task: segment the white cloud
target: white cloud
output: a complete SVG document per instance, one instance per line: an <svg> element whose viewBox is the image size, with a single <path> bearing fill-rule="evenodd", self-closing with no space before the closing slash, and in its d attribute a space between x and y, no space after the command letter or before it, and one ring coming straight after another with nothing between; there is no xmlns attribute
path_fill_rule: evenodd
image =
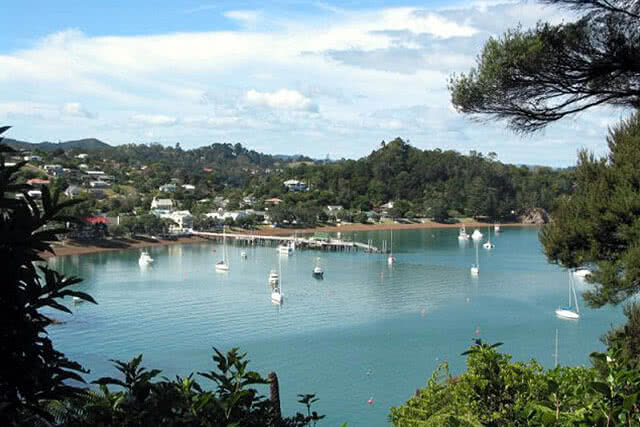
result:
<svg viewBox="0 0 640 427"><path fill-rule="evenodd" d="M164 115L153 115L141 114L137 114L133 116L133 120L140 122L150 125L161 126L171 126L177 123L177 118Z"/></svg>
<svg viewBox="0 0 640 427"><path fill-rule="evenodd" d="M276 109L287 109L315 112L319 109L312 101L312 100L296 90L282 89L272 93L266 92L261 92L251 89L246 94L246 101L250 104L260 106L265 106Z"/></svg>
<svg viewBox="0 0 640 427"><path fill-rule="evenodd" d="M80 103L76 102L71 102L69 103L65 103L62 108L63 113L67 115L87 118L92 119L96 117L96 115L90 112L83 107Z"/></svg>

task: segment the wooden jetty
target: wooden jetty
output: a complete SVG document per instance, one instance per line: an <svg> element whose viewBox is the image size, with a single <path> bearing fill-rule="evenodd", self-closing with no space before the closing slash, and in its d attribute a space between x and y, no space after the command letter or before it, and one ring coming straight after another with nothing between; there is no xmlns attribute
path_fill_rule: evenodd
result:
<svg viewBox="0 0 640 427"><path fill-rule="evenodd" d="M361 250L374 253L381 251L376 247L371 242L365 243L329 238L322 238L290 236L277 236L261 235L238 233L224 233L212 232L192 231L192 234L213 240L222 240L223 236L227 239L233 240L239 244L248 246L253 245L275 246L276 245L293 243L296 248L311 249L330 251L352 251Z"/></svg>

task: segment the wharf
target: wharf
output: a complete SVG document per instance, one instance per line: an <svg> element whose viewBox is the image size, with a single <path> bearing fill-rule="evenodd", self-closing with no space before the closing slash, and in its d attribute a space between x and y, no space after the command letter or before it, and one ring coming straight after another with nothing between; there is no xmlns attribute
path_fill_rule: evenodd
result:
<svg viewBox="0 0 640 427"><path fill-rule="evenodd" d="M321 250L328 251L354 251L361 250L368 252L376 253L381 251L370 242L366 243L329 238L307 238L295 236L277 236L259 235L239 233L224 233L193 231L191 234L212 240L221 240L225 237L246 246L255 245L272 246L292 243L296 248Z"/></svg>

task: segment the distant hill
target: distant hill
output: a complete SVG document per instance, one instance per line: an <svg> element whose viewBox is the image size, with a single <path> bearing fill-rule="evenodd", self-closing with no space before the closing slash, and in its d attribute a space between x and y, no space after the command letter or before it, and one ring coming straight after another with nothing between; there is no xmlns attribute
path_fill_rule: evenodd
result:
<svg viewBox="0 0 640 427"><path fill-rule="evenodd" d="M37 149L47 152L52 152L59 148L64 150L79 149L85 151L90 151L94 150L112 148L110 145L95 138L89 138L55 143L46 141L38 143L31 143L23 141L20 141L9 138L4 138L2 142L18 150L26 150L31 151Z"/></svg>

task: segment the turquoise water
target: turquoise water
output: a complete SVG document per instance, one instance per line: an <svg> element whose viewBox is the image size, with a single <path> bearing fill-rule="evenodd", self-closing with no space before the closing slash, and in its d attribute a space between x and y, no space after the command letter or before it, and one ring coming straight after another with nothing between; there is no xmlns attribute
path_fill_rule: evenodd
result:
<svg viewBox="0 0 640 427"><path fill-rule="evenodd" d="M284 305L273 306L267 279L270 269L279 267L276 249L267 247L228 247L231 271L218 274L213 265L222 257L220 244L194 244L152 248L153 267L142 271L138 264L139 250L53 258L49 262L57 270L86 279L77 289L89 292L100 304L73 305L74 314L65 318L66 323L49 328L57 347L92 370L89 379L116 374L108 359L127 360L142 352L145 366L162 369L166 377L213 369L212 345L224 351L236 345L248 353L251 367L264 375L273 370L279 375L284 414L292 415L304 408L296 402L298 393L317 393L319 400L314 409L328 417L319 425L334 426L346 421L351 426L386 426L389 407L403 404L427 379L438 363L447 360L455 373L464 369L465 358L459 355L478 337L490 342L504 341L502 350L513 354L515 360L536 359L545 366L552 368L556 328L559 334L558 363L570 365L588 364L588 353L603 348L598 338L612 325L624 321L620 308L591 310L581 303L580 321L561 320L554 315L555 308L567 302L568 273L546 262L537 238L536 228L509 228L491 239L497 247L490 251L479 248L480 276L472 278L469 269L475 258L473 243L459 244L455 229L394 231L392 245L398 262L390 267L382 255L353 252L326 253L299 250L293 256L281 258ZM371 238L377 246L390 239L389 231L362 233L343 233L342 237L364 242ZM315 280L311 274L317 256L325 269L325 280ZM246 260L240 259L241 250L249 252ZM588 285L579 282L578 293Z"/></svg>

